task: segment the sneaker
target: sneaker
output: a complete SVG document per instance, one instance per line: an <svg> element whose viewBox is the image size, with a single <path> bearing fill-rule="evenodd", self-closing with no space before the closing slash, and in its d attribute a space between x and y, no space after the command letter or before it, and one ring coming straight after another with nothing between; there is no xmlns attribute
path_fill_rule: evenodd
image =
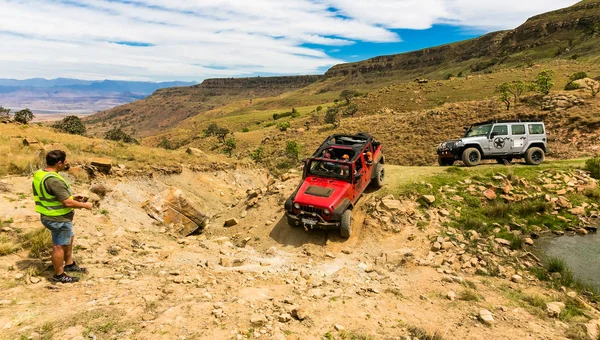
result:
<svg viewBox="0 0 600 340"><path fill-rule="evenodd" d="M64 273L60 274L62 275L55 275L51 278L54 282L67 283L74 283L79 281L79 278L70 276Z"/></svg>
<svg viewBox="0 0 600 340"><path fill-rule="evenodd" d="M74 261L72 264L64 266L64 271L69 272L73 272L86 273L88 272L86 268L79 267Z"/></svg>

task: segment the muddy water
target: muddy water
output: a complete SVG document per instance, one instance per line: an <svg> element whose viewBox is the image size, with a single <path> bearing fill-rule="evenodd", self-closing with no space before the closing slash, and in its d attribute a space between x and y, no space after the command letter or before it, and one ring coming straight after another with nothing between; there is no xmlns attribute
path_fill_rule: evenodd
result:
<svg viewBox="0 0 600 340"><path fill-rule="evenodd" d="M583 236L577 235L573 236L551 237L541 239L536 242L537 247L541 250L541 257L554 257L563 259L574 274L578 278L582 281L600 289L600 232Z"/></svg>

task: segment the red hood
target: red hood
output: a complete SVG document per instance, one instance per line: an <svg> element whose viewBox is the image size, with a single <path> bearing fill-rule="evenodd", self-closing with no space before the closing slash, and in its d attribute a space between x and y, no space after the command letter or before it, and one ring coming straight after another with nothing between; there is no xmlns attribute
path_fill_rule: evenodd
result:
<svg viewBox="0 0 600 340"><path fill-rule="evenodd" d="M311 205L315 207L328 207L334 209L351 188L351 184L342 180L309 176L304 181L297 193L294 202L297 203L307 205ZM318 195L305 193L309 187L314 187L311 189L326 189L322 191L327 191L328 188L330 192L324 195Z"/></svg>

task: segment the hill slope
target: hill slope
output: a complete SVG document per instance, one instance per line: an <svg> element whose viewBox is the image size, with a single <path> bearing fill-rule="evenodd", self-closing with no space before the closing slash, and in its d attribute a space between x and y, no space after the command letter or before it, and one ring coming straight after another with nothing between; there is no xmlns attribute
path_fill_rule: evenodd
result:
<svg viewBox="0 0 600 340"><path fill-rule="evenodd" d="M589 65L599 60L600 51L600 0L581 2L571 7L533 17L519 27L513 30L490 33L479 38L403 54L378 57L364 61L333 66L324 76L229 79L208 80L199 86L159 91L149 98L97 114L88 121L92 132L102 132L108 126L123 126L128 131L142 137L152 135L174 126L185 119L245 99L275 96L313 84L300 94L304 97L300 104L308 106L324 104L335 99L340 91L349 87L364 91L373 91L385 86L420 77L440 79L459 74L463 75L489 73L499 69L524 66L553 59L576 60ZM283 99L275 98L269 101L269 108L259 107L255 111L267 109L287 109L300 103L289 100L297 95L293 92ZM477 92L469 92L469 97L478 96ZM245 102L244 106L253 106L253 102Z"/></svg>

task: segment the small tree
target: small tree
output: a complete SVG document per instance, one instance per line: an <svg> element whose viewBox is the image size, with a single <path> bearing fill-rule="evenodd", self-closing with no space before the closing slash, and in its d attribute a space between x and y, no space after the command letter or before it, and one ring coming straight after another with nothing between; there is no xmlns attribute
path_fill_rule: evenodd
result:
<svg viewBox="0 0 600 340"><path fill-rule="evenodd" d="M339 108L334 106L335 107L328 107L325 116L325 123L332 124L333 124L334 128L335 128L339 127L340 123L339 110Z"/></svg>
<svg viewBox="0 0 600 340"><path fill-rule="evenodd" d="M213 122L214 123L210 123L206 129L205 128L204 132L207 137L216 135L216 134L220 128L217 124Z"/></svg>
<svg viewBox="0 0 600 340"><path fill-rule="evenodd" d="M236 138L231 137L226 140L225 139L224 146L225 144L224 152L230 157L231 157L233 152L237 147L237 143L235 139Z"/></svg>
<svg viewBox="0 0 600 340"><path fill-rule="evenodd" d="M14 119L15 121L23 124L27 124L35 117L32 112L28 109L27 108L22 110L18 111L14 114Z"/></svg>
<svg viewBox="0 0 600 340"><path fill-rule="evenodd" d="M543 95L548 95L550 91L554 85L553 79L554 73L552 70L544 70L538 74L535 80L532 85L532 88L538 92Z"/></svg>
<svg viewBox="0 0 600 340"><path fill-rule="evenodd" d="M322 112L322 106L318 106L316 109L316 111L318 114L321 110Z"/></svg>
<svg viewBox="0 0 600 340"><path fill-rule="evenodd" d="M291 126L289 122L282 122L278 124L278 126L279 130L283 132L287 131Z"/></svg>
<svg viewBox="0 0 600 340"><path fill-rule="evenodd" d="M163 148L167 150L171 150L172 148L172 147L169 141L166 137L163 137L161 141L157 146L161 148Z"/></svg>
<svg viewBox="0 0 600 340"><path fill-rule="evenodd" d="M286 142L286 147L285 151L287 156L296 160L298 160L300 156L301 152L301 148L302 149L300 144L294 140L290 140Z"/></svg>
<svg viewBox="0 0 600 340"><path fill-rule="evenodd" d="M599 81L591 80L587 80L586 83L587 84L591 91L591 95L595 98L596 96L600 91L600 83Z"/></svg>
<svg viewBox="0 0 600 340"><path fill-rule="evenodd" d="M225 143L225 139L226 137L230 132L228 129L223 127L219 127L217 131L215 132L215 136L222 142L220 143Z"/></svg>
<svg viewBox="0 0 600 340"><path fill-rule="evenodd" d="M121 128L114 128L106 132L104 138L108 140L134 144L139 144L139 142L135 139L120 129Z"/></svg>
<svg viewBox="0 0 600 340"><path fill-rule="evenodd" d="M264 149L261 147L263 146L260 146L258 147L250 153L250 158L256 162L258 163L259 162L264 158Z"/></svg>
<svg viewBox="0 0 600 340"><path fill-rule="evenodd" d="M0 122L6 121L6 122L10 120L10 112L11 110L7 108L0 106Z"/></svg>
<svg viewBox="0 0 600 340"><path fill-rule="evenodd" d="M68 116L59 121L51 126L54 128L70 134L81 135L85 135L86 131L86 128L82 121L79 117L75 116Z"/></svg>
<svg viewBox="0 0 600 340"><path fill-rule="evenodd" d="M496 92L500 94L499 100L505 104L506 108L506 110L510 110L511 104L511 94L509 91L509 84L507 83L503 83L499 85L498 85L495 91Z"/></svg>
<svg viewBox="0 0 600 340"><path fill-rule="evenodd" d="M357 95L358 93L356 90L348 89L344 90L340 93L340 98L346 100L346 104L349 104L351 99Z"/></svg>
<svg viewBox="0 0 600 340"><path fill-rule="evenodd" d="M345 116L352 116L358 112L358 107L356 104L352 103L351 103L344 109L343 114Z"/></svg>

